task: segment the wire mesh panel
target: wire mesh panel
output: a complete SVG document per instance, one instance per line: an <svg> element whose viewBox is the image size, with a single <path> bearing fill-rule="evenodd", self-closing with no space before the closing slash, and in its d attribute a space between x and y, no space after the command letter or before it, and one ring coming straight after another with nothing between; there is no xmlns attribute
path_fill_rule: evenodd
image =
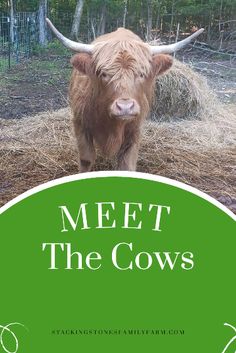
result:
<svg viewBox="0 0 236 353"><path fill-rule="evenodd" d="M0 14L0 71L4 71L4 70L21 61L30 57L33 45L38 42L38 34L36 17L37 17L36 13L23 12L19 12L14 15L14 19L12 19L12 33L11 30L11 20L9 16L5 16Z"/></svg>
<svg viewBox="0 0 236 353"><path fill-rule="evenodd" d="M2 71L10 67L11 45L10 34L10 18L6 16L0 15L0 71Z"/></svg>
<svg viewBox="0 0 236 353"><path fill-rule="evenodd" d="M15 15L14 24L14 40L12 53L13 57L17 63L21 61L30 57L32 43L37 40L36 32L36 17L35 13L20 12Z"/></svg>
<svg viewBox="0 0 236 353"><path fill-rule="evenodd" d="M49 16L51 20L57 28L59 28L62 33L67 36L70 36L71 28L73 20L73 13L66 12L60 11L52 10L49 12ZM51 36L51 33L50 30L48 34Z"/></svg>

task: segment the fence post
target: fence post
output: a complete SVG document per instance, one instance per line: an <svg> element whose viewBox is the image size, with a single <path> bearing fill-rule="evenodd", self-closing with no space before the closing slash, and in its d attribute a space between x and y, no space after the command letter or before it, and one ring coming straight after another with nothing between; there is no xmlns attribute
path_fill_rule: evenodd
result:
<svg viewBox="0 0 236 353"><path fill-rule="evenodd" d="M175 43L177 43L179 35L180 25L179 21L177 25L177 30L176 34ZM174 59L176 55L176 54L175 52L174 55Z"/></svg>
<svg viewBox="0 0 236 353"><path fill-rule="evenodd" d="M28 60L30 56L30 19L31 18L27 17L27 56Z"/></svg>
<svg viewBox="0 0 236 353"><path fill-rule="evenodd" d="M16 62L18 65L19 61L19 44L18 31L18 27L17 18L15 18L14 25L15 23L14 27L15 35L15 42L16 46L15 44L16 56Z"/></svg>
<svg viewBox="0 0 236 353"><path fill-rule="evenodd" d="M10 70L11 66L11 41L10 26L10 19L11 18L7 17L7 27L8 31L7 29L8 45L8 67Z"/></svg>

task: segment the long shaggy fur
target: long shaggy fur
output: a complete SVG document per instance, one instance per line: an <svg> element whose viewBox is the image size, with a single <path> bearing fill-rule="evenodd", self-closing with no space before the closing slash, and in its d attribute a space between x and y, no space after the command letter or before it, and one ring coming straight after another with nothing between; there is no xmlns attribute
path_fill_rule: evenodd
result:
<svg viewBox="0 0 236 353"><path fill-rule="evenodd" d="M77 140L83 171L91 171L96 154L95 145L106 156L115 156L119 159L118 168L122 170L135 170L139 140L141 123L147 116L151 106L152 97L154 92L155 75L160 70L166 71L172 63L172 59L160 56L159 64L151 54L147 45L132 32L125 29L118 30L100 37L94 42L95 48L92 55L78 54L71 60L74 67L72 75L69 95L73 116L74 129ZM120 115L117 102L122 101L131 101L136 110L134 114Z"/></svg>

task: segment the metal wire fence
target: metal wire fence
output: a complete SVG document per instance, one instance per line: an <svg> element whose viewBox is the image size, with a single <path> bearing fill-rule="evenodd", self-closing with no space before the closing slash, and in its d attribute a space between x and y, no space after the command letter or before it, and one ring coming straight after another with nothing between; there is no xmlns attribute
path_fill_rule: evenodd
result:
<svg viewBox="0 0 236 353"><path fill-rule="evenodd" d="M20 62L25 59L29 58L31 54L33 45L38 42L37 16L36 12L32 13L26 12L19 12L21 13L16 13L12 22L12 28L11 25L11 21L10 17L0 13L0 71L3 71Z"/></svg>
<svg viewBox="0 0 236 353"><path fill-rule="evenodd" d="M8 14L0 12L0 73L20 62L31 57L34 48L39 45L39 13L37 12L15 12L13 21ZM236 35L235 26L236 21L225 21L225 29L219 32L219 29L213 32L212 38L210 38L211 48L215 51L218 49L219 54L227 53L230 59L235 56ZM172 25L170 19L171 15L165 14L159 20L152 32L153 41L163 39L169 41L175 41L178 25L183 31L186 26L188 18L183 16L175 16L175 21ZM86 42L91 42L94 38L95 34L98 35L99 14L94 14L85 13L81 20L80 29L79 40ZM48 10L48 14L50 18L56 26L65 35L69 38L73 19L73 13L58 11L53 8ZM145 39L146 33L146 25L143 21L133 22L130 19L129 28ZM115 13L106 25L106 31L111 31L122 25L122 20ZM49 30L46 37L50 41L54 38ZM204 42L208 42L206 37L208 31L206 29L205 34ZM209 47L201 50L209 50Z"/></svg>
<svg viewBox="0 0 236 353"><path fill-rule="evenodd" d="M0 71L6 68L6 67L10 67L11 55L11 50L10 31L10 21L9 17L4 16L0 16Z"/></svg>

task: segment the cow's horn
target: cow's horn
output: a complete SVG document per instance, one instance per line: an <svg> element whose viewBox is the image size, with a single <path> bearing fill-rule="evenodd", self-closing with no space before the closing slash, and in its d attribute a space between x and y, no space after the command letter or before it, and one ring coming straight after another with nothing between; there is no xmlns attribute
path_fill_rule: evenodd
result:
<svg viewBox="0 0 236 353"><path fill-rule="evenodd" d="M169 45L153 46L150 45L150 49L152 54L162 54L160 53L170 54L175 52L181 49L187 45L193 40L201 34L204 30L204 28L201 28L190 36L183 40Z"/></svg>
<svg viewBox="0 0 236 353"><path fill-rule="evenodd" d="M72 50L77 52L92 53L94 46L94 45L75 42L65 37L59 32L48 18L46 18L46 20L49 26L53 32L62 44L66 47Z"/></svg>

